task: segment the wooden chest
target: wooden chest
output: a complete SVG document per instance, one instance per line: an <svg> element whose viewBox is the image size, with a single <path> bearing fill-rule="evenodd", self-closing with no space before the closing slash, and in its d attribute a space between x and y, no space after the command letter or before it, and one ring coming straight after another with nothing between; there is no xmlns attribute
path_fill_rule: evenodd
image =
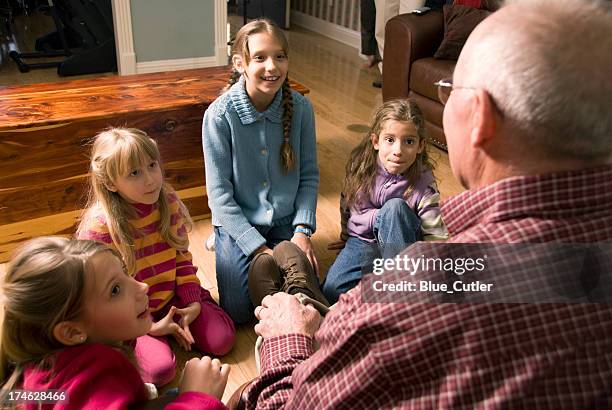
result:
<svg viewBox="0 0 612 410"><path fill-rule="evenodd" d="M55 234L71 235L74 231L77 219L86 200L89 142L96 133L110 126L125 126L143 129L158 141L168 181L174 186L194 217L198 219L209 215L204 180L204 164L201 143L201 125L204 111L217 97L229 78L229 67L219 67L117 77L105 77L56 83L1 88L0 93L0 262L8 259L8 253L21 242L35 236ZM298 92L307 93L307 89L296 83L291 84Z"/></svg>

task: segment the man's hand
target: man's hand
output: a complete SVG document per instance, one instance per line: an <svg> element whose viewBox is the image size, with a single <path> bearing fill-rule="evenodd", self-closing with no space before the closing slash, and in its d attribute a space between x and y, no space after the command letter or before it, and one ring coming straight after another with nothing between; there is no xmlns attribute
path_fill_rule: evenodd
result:
<svg viewBox="0 0 612 410"><path fill-rule="evenodd" d="M185 350L190 351L193 338L189 332L188 336L183 329L173 319L174 315L177 314L177 307L172 306L166 316L159 321L154 323L148 333L153 336L157 336L172 335L179 345Z"/></svg>
<svg viewBox="0 0 612 410"><path fill-rule="evenodd" d="M319 270L318 265L318 261L315 254L310 237L302 233L294 233L291 242L297 245L306 255L312 266L315 273L318 277Z"/></svg>
<svg viewBox="0 0 612 410"><path fill-rule="evenodd" d="M215 397L221 400L228 378L230 367L228 364L223 364L217 359L212 359L207 356L205 356L200 359L196 358L192 358L186 363L181 380L179 388L181 393L191 391L204 393Z"/></svg>
<svg viewBox="0 0 612 410"><path fill-rule="evenodd" d="M312 337L319 328L322 318L316 309L311 305L302 305L295 296L284 293L277 293L275 294L266 296L262 301L262 305L255 308L255 315L260 322L255 326L255 332L264 338L270 338L278 336L297 333Z"/></svg>

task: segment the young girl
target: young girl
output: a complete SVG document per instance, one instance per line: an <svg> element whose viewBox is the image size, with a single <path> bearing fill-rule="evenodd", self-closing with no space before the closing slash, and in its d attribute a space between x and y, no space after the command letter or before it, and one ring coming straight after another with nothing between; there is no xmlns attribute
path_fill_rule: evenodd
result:
<svg viewBox="0 0 612 410"><path fill-rule="evenodd" d="M288 67L288 43L282 31L268 20L255 20L240 28L233 45L232 56L234 71L229 82L231 87L206 110L203 123L203 145L206 169L206 185L215 233L216 271L221 305L237 323L243 323L252 318L254 308L248 295L247 280L249 265L254 256L263 253L270 266L274 264L271 248L284 240L290 240L302 249L317 273L317 262L310 239L315 227L316 204L319 175L317 166L314 115L310 102L300 94L291 90L287 77Z"/></svg>
<svg viewBox="0 0 612 410"><path fill-rule="evenodd" d="M78 238L95 240L108 244L120 253L129 271L136 279L149 285L149 308L154 320L148 336L138 337L135 348L136 356L144 381L160 385L170 382L175 375L175 358L165 335L172 335L183 348L189 350L192 343L201 351L216 355L226 354L232 347L235 335L234 325L229 317L214 301L208 291L201 288L188 248L187 231L192 228L188 211L168 183L164 182L161 160L156 142L140 130L116 128L103 132L96 136L91 155L91 190L90 203L84 214L77 233Z"/></svg>
<svg viewBox="0 0 612 410"><path fill-rule="evenodd" d="M341 294L356 286L362 276L362 269L370 265L374 256L378 254L385 258L392 257L407 246L419 240L443 240L449 238L441 217L439 207L439 193L432 172L433 167L428 158L426 147L426 138L423 115L413 100L392 100L385 103L378 109L369 133L352 152L346 167L346 175L341 201L341 240L329 244L328 249L341 251L328 272L323 290L330 303L335 303Z"/></svg>
<svg viewBox="0 0 612 410"><path fill-rule="evenodd" d="M147 401L149 395L141 378L129 358L129 349L122 343L146 334L152 323L148 310L147 285L137 281L127 274L117 254L102 244L91 241L71 240L58 237L45 237L32 240L19 249L8 266L2 289L4 310L0 351L0 365L2 385L2 403L12 405L25 402L27 409L39 408L34 395L38 391L39 399L46 400L44 408L67 409L95 409L124 408ZM180 386L180 394L168 409L196 408L211 409L226 408L220 401L228 377L229 367L209 358L188 361ZM18 389L27 393L25 397L19 396ZM32 393L28 400L27 391Z"/></svg>

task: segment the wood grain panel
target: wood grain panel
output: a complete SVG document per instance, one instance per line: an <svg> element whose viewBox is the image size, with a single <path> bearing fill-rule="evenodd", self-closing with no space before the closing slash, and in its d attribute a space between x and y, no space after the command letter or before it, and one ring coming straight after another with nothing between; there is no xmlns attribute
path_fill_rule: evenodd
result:
<svg viewBox="0 0 612 410"><path fill-rule="evenodd" d="M24 182L17 180L13 186L0 189L0 203L5 205L0 208L0 220L3 224L12 223L56 213L61 213L81 208L85 205L88 188L88 174L82 174L71 177L47 181L36 184L28 184L30 179L27 175L20 177ZM196 159L191 159L175 162L165 163L166 179L176 190L204 185L204 166L203 161ZM206 198L202 197L201 201L206 202ZM81 169L87 169L87 163Z"/></svg>
<svg viewBox="0 0 612 410"><path fill-rule="evenodd" d="M190 159L194 157L195 147L201 147L201 120L206 107L203 103L182 109L141 113L132 113L119 115L115 118L63 123L51 126L5 131L0 134L0 189L16 185L15 179L25 175L31 178L30 183L37 184L77 175L88 168L90 141L94 135L110 126L128 126L142 129L157 140L164 162ZM30 164L27 168L20 164ZM32 168L36 168L38 172L34 173Z"/></svg>

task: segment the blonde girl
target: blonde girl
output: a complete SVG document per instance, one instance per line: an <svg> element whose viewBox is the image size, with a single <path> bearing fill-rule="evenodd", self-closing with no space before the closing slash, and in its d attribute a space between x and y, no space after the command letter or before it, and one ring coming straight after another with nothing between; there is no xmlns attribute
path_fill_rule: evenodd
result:
<svg viewBox="0 0 612 410"><path fill-rule="evenodd" d="M441 217L439 206L440 195L432 173L433 167L426 150L426 134L423 116L414 100L399 99L386 102L376 112L369 132L352 152L346 166L346 175L341 201L341 239L328 245L329 250L341 250L334 263L330 268L323 286L324 294L331 303L335 303L340 295L355 287L361 278L363 269L367 269L374 256L391 257L407 246L419 240L443 240L449 238Z"/></svg>
<svg viewBox="0 0 612 410"><path fill-rule="evenodd" d="M137 129L113 128L98 134L93 143L90 166L91 199L76 233L79 238L96 240L109 245L118 251L131 274L138 280L149 285L149 308L154 320L148 335L138 338L135 347L136 357L144 380L160 386L171 381L175 373L175 357L165 336L170 335L186 350L190 350L192 344L201 351L217 355L226 354L233 346L235 331L232 321L215 302L208 291L201 288L188 248L188 233L192 224L187 210L170 185L164 181L160 155L156 142L145 133Z"/></svg>
<svg viewBox="0 0 612 410"><path fill-rule="evenodd" d="M232 55L233 71L227 91L208 107L204 115L202 139L205 159L206 183L215 234L216 270L221 305L237 323L243 323L252 318L254 308L248 294L247 279L249 266L255 255L264 254L258 260L273 267L272 248L284 240L290 240L303 251L316 273L318 266L310 238L315 229L317 193L319 177L316 155L315 127L313 110L310 102L300 94L291 90L288 79L288 43L282 31L273 23L267 20L254 20L240 29L233 44Z"/></svg>
<svg viewBox="0 0 612 410"><path fill-rule="evenodd" d="M124 343L147 333L152 323L148 310L147 285L137 281L127 274L117 253L100 243L56 237L45 237L31 240L18 250L8 265L2 286L4 313L0 351L0 366L2 385L2 402L9 405L25 401L14 393L16 389L58 394L45 397L48 401L44 408L69 409L89 409L126 408L146 401L151 396L129 356L129 349ZM181 395L166 409L195 408L217 409L224 408L220 400L229 372L229 367L206 358L189 362L180 385ZM39 403L26 397L25 408L39 408Z"/></svg>

